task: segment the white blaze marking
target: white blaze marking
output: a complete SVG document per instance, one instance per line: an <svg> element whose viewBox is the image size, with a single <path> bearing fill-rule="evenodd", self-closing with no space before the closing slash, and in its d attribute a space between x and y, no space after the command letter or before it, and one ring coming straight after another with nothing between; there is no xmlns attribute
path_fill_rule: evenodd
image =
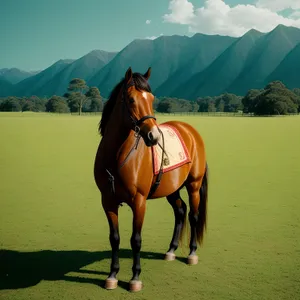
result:
<svg viewBox="0 0 300 300"><path fill-rule="evenodd" d="M147 92L143 91L145 92L142 92L143 99L144 97L147 101Z"/></svg>
<svg viewBox="0 0 300 300"><path fill-rule="evenodd" d="M160 133L157 127L158 126L153 126L150 131L152 132L154 139L159 139L160 137ZM142 91L142 95L145 100L147 100L148 96L148 93L144 91L143 93Z"/></svg>

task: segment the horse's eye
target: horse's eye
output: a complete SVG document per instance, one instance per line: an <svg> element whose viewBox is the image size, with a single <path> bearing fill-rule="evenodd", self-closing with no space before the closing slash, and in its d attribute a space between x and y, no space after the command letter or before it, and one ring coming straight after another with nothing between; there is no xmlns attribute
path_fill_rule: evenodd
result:
<svg viewBox="0 0 300 300"><path fill-rule="evenodd" d="M130 98L129 101L130 104L134 103L134 99L132 98Z"/></svg>

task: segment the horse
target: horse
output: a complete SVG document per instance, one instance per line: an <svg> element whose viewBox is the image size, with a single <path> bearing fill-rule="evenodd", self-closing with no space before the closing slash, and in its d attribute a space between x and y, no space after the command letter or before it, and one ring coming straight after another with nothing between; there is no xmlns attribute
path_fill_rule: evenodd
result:
<svg viewBox="0 0 300 300"><path fill-rule="evenodd" d="M158 125L153 108L154 96L148 81L151 74L151 67L149 67L145 74L133 73L130 66L121 81L113 88L107 101L104 106L98 129L99 133L102 137L98 146L94 163L94 176L95 182L101 194L101 201L109 226L109 239L111 247L111 259L110 272L105 282L105 289L115 289L118 285L117 275L120 269L118 256L120 239L119 233L118 214L119 207L124 203L130 207L133 213L132 234L130 239L133 256L132 277L129 283L129 291L138 291L142 290L140 256L142 238L141 234L146 208L146 200L165 197L173 209L175 220L173 235L168 250L165 255L165 260L171 261L176 258L175 252L182 240L187 214L187 206L180 196L180 191L184 186L188 192L190 210L188 214L190 229L189 254L186 262L191 265L198 264L197 247L202 245L207 223L208 171L204 141L196 129L187 123L179 121L169 121ZM153 173L153 157L152 148L159 145L164 153L163 139L161 125L167 125L177 130L180 134L190 157L190 162L166 172L162 172L162 165L158 174Z"/></svg>

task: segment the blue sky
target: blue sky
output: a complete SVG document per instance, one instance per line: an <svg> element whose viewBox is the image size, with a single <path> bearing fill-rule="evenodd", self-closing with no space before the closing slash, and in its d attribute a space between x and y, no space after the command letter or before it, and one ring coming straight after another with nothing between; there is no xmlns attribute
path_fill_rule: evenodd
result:
<svg viewBox="0 0 300 300"><path fill-rule="evenodd" d="M42 70L60 59L69 58L76 59L95 49L110 51L119 51L136 38L154 38L160 35L171 35L175 34L192 36L195 32L236 36L240 36L245 32L252 28L267 32L274 28L279 23L300 27L300 0L226 0L164 0L84 0L0 0L0 39L1 43L0 52L0 68L9 67L15 67L25 70Z"/></svg>

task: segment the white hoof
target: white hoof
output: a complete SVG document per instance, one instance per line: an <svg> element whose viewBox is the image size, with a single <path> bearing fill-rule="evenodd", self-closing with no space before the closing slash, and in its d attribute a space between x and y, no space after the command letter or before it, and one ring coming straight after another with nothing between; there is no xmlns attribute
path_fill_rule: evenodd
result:
<svg viewBox="0 0 300 300"><path fill-rule="evenodd" d="M117 288L118 284L118 280L114 278L107 278L105 282L105 287L107 290L111 290Z"/></svg>
<svg viewBox="0 0 300 300"><path fill-rule="evenodd" d="M129 290L132 292L137 292L141 290L142 288L142 281L138 280L131 280L129 283Z"/></svg>
<svg viewBox="0 0 300 300"><path fill-rule="evenodd" d="M168 261L174 261L176 257L175 253L169 252L168 251L165 255L165 260Z"/></svg>
<svg viewBox="0 0 300 300"><path fill-rule="evenodd" d="M198 256L196 255L189 255L187 259L188 264L191 265L196 265L198 262Z"/></svg>

